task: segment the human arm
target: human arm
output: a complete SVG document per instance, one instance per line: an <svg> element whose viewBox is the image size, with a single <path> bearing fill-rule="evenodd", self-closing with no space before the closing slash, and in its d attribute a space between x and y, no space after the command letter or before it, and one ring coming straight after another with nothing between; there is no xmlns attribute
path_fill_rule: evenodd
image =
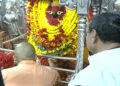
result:
<svg viewBox="0 0 120 86"><path fill-rule="evenodd" d="M44 72L45 80L47 83L46 82L47 86L53 86L58 79L59 77L59 75L57 71L49 67L46 67L46 70Z"/></svg>

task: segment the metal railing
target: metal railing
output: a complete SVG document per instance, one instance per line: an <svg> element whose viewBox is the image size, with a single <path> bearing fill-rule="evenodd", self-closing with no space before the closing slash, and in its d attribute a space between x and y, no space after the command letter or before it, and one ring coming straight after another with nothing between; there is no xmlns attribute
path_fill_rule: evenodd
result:
<svg viewBox="0 0 120 86"><path fill-rule="evenodd" d="M78 59L75 58L67 57L53 56L45 55L39 54L36 56L42 56L48 58L60 59L67 60L72 60L76 61ZM75 70L66 69L62 68L50 67L51 66L46 66L44 67L49 67L56 70L61 71L68 72L75 73ZM0 51L9 52L14 52L14 50L8 49L0 48ZM70 82L66 81L58 80L58 82L67 84L68 83Z"/></svg>
<svg viewBox="0 0 120 86"><path fill-rule="evenodd" d="M65 60L72 60L76 61L77 59L74 57L66 57L54 56L41 54L38 54L38 56L40 56L48 58L60 59Z"/></svg>
<svg viewBox="0 0 120 86"><path fill-rule="evenodd" d="M12 42L25 37L26 35L27 34L22 34L24 35L21 35L12 39L8 40L4 42L2 42L3 45L7 43Z"/></svg>

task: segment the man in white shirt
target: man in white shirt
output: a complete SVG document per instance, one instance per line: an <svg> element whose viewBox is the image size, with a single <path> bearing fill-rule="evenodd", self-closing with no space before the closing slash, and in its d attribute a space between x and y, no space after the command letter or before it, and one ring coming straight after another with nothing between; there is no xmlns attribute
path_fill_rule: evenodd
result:
<svg viewBox="0 0 120 86"><path fill-rule="evenodd" d="M92 20L90 23L88 30L87 28L87 33L86 37L88 49L95 55L93 55L89 57L89 61L90 65L86 68L81 71L76 75L72 78L68 86L120 86L120 15L112 13L101 13L103 14L96 15Z"/></svg>

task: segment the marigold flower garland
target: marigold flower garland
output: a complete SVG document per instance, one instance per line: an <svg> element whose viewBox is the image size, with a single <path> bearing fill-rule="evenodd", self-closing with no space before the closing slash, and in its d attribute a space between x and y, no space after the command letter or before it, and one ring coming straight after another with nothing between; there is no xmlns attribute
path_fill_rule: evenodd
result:
<svg viewBox="0 0 120 86"><path fill-rule="evenodd" d="M66 12L63 18L63 20L59 20L60 23L56 26L52 25L49 24L45 14L46 14L46 9L48 8L50 1L51 0L41 0L35 1L37 0L32 0L28 2L27 10L27 14L28 30L29 34L28 37L28 41L32 44L33 44L36 50L37 54L43 54L58 55L62 56L66 55L70 53L73 53L75 55L74 53L76 53L77 41L77 30L76 25L78 20L78 16L76 12L76 10L70 10L66 9ZM56 2L56 0L52 0L54 1L52 3Z"/></svg>
<svg viewBox="0 0 120 86"><path fill-rule="evenodd" d="M78 16L76 12L76 10L72 10L66 9L64 11L64 7L61 9L59 9L59 4L58 6L59 1L57 0L29 0L27 6L27 11L26 9L27 16L28 30L28 39L29 43L31 43L35 48L37 54L44 54L60 56L76 57L78 34L78 30L77 26L78 20ZM74 69L75 67L75 62L71 61L58 60L59 65L58 63L57 65L62 68ZM61 13L65 13L55 18L52 17L48 14L51 14L51 9L53 12L57 9L59 14ZM49 65L46 58L41 58L40 61L43 65ZM60 78L63 80L65 80L68 74L64 72L59 72L62 77ZM90 9L90 15L88 16L88 20L90 21L92 17L92 9ZM62 84L58 85L58 83L57 82L56 86L63 86ZM63 9L63 12L60 11Z"/></svg>

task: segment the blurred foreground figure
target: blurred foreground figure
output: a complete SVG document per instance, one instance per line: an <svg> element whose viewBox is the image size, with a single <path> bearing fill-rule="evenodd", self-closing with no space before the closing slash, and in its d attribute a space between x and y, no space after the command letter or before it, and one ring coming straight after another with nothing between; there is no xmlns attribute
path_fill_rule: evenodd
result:
<svg viewBox="0 0 120 86"><path fill-rule="evenodd" d="M0 71L0 86L4 86L3 80L1 72L1 69Z"/></svg>
<svg viewBox="0 0 120 86"><path fill-rule="evenodd" d="M19 44L15 47L15 53L14 51L15 57L15 58L18 62L18 66L11 68L2 70L3 77L5 85L6 86L53 86L53 85L57 79L58 77L58 73L54 70L51 69L51 68L40 66L42 65L37 65L35 61L36 61L36 56L34 48L31 44L24 42Z"/></svg>
<svg viewBox="0 0 120 86"><path fill-rule="evenodd" d="M68 86L120 86L120 15L112 13L105 13L97 15L96 15L90 23L89 28L88 27L86 31L87 36L86 37L88 49L95 55L93 55L89 57L89 61L90 65L88 67L81 71L76 75L72 78Z"/></svg>

